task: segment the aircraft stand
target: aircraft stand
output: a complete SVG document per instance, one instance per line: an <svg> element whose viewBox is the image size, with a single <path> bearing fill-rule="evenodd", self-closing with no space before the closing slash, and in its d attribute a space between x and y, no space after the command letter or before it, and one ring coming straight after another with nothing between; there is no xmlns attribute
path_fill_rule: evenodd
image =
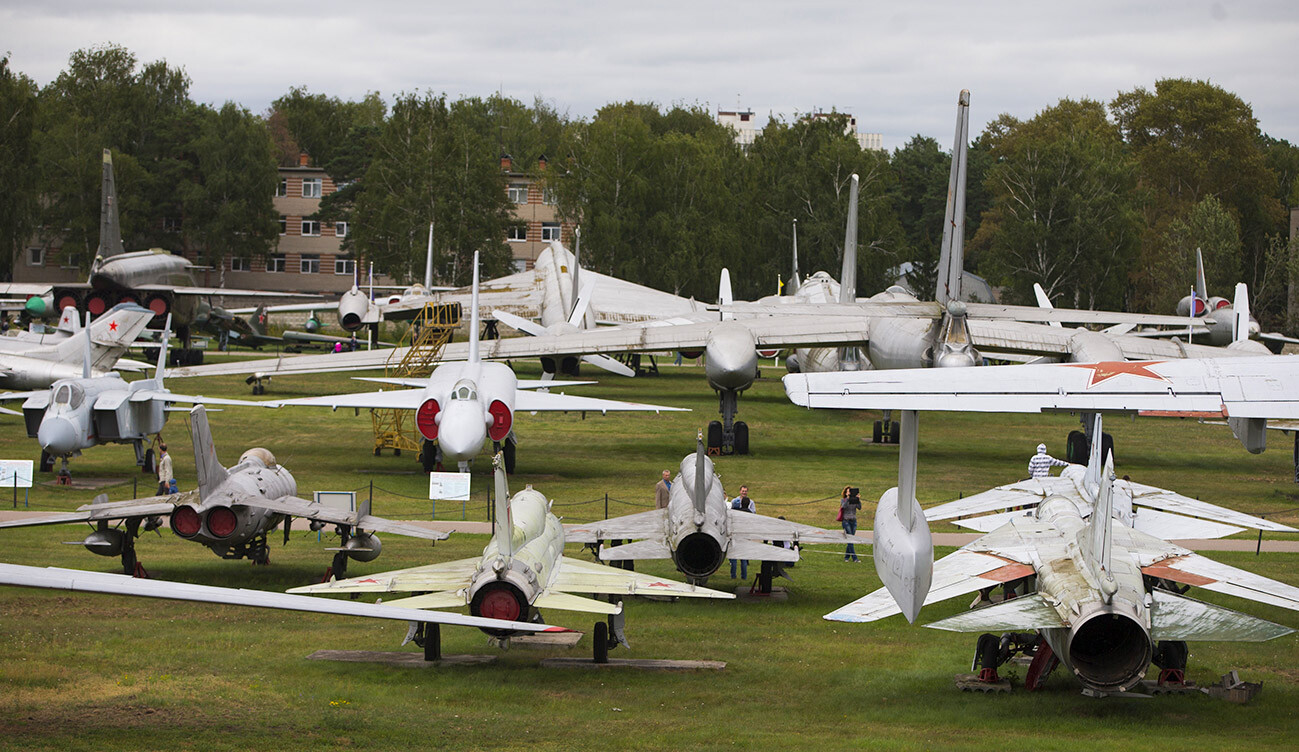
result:
<svg viewBox="0 0 1299 752"><path fill-rule="evenodd" d="M708 428L708 455L749 454L749 436L747 423L733 420L738 412L738 402L739 390L720 389L719 394L719 411L722 416L722 421L711 421Z"/></svg>

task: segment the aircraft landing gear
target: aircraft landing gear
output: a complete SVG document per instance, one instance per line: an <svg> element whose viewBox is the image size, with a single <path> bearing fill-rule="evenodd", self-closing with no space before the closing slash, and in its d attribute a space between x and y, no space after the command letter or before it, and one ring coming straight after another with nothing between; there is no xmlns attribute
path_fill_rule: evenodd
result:
<svg viewBox="0 0 1299 752"><path fill-rule="evenodd" d="M39 472L52 472L55 458L42 449L39 462Z"/></svg>
<svg viewBox="0 0 1299 752"><path fill-rule="evenodd" d="M503 441L493 441L493 453L503 453L504 468L507 475L513 475L515 471L518 441L512 429Z"/></svg>
<svg viewBox="0 0 1299 752"><path fill-rule="evenodd" d="M435 623L420 623L415 629L411 641L423 649L424 661L440 661L442 657L440 635L440 625Z"/></svg>
<svg viewBox="0 0 1299 752"><path fill-rule="evenodd" d="M707 449L709 455L749 454L749 434L746 422L733 420L738 410L738 402L739 390L719 390L719 411L724 420L710 422L708 429L708 442Z"/></svg>
<svg viewBox="0 0 1299 752"><path fill-rule="evenodd" d="M128 518L125 522L126 529L122 539L122 550L120 556L124 574L137 578L148 579L149 575L139 562L135 549L135 540L138 536L142 518Z"/></svg>
<svg viewBox="0 0 1299 752"><path fill-rule="evenodd" d="M418 458L424 471L429 472L441 471L442 467L442 455L439 447L436 441L425 439L421 445L421 450Z"/></svg>
<svg viewBox="0 0 1299 752"><path fill-rule="evenodd" d="M1186 684L1185 672L1189 655L1189 651L1186 641L1158 641L1152 659L1152 663L1161 669L1158 679L1159 686L1180 686Z"/></svg>
<svg viewBox="0 0 1299 752"><path fill-rule="evenodd" d="M70 486L72 481L69 465L68 457L64 456L61 460L61 465L56 478L56 484L59 485Z"/></svg>
<svg viewBox="0 0 1299 752"><path fill-rule="evenodd" d="M624 617L622 612L609 615L606 620L595 624L593 631L593 662L597 664L607 664L609 650L616 648L619 644L629 646L624 635ZM611 603L615 602L614 597L610 595L609 599Z"/></svg>
<svg viewBox="0 0 1299 752"><path fill-rule="evenodd" d="M900 422L893 421L890 415L886 412L884 419L879 421L874 421L872 439L874 444L886 444L899 445L900 439Z"/></svg>
<svg viewBox="0 0 1299 752"><path fill-rule="evenodd" d="M970 669L977 674L977 682L984 684L996 684L1003 681L996 670L1016 654L1032 654L1037 660L1040 641L1041 648L1047 646L1037 633L1004 633L999 637L989 633L984 633L978 638L975 656ZM1039 667L1040 676L1034 678L1034 686L1028 686L1030 690L1035 689L1055 665ZM1049 662L1048 657L1050 651L1048 646L1042 655L1044 662ZM1032 678L1032 666L1029 674Z"/></svg>

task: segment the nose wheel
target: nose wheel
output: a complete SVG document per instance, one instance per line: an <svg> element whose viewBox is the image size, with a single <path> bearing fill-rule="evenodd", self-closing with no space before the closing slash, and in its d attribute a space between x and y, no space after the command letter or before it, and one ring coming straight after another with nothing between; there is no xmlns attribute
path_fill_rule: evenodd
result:
<svg viewBox="0 0 1299 752"><path fill-rule="evenodd" d="M723 421L713 421L709 423L707 435L708 441L707 448L709 454L714 456L736 454L745 455L749 454L749 431L746 422L734 420L738 410L738 400L739 392L734 390L719 390L720 413Z"/></svg>

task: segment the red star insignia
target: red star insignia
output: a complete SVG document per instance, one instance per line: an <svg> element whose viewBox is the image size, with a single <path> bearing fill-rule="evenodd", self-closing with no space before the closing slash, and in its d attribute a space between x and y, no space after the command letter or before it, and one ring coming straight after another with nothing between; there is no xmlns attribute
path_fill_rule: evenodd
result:
<svg viewBox="0 0 1299 752"><path fill-rule="evenodd" d="M111 321L109 327L110 331L116 331L118 327L117 323L115 321Z"/></svg>
<svg viewBox="0 0 1299 752"><path fill-rule="evenodd" d="M68 316L65 315L62 319L62 323L67 324L70 320Z"/></svg>
<svg viewBox="0 0 1299 752"><path fill-rule="evenodd" d="M1163 376L1150 370L1150 367L1163 361L1140 361L1128 362L1100 362L1092 364L1063 364L1069 367L1088 369L1093 371L1087 388L1094 386L1117 376L1125 374L1160 381L1168 381Z"/></svg>
<svg viewBox="0 0 1299 752"><path fill-rule="evenodd" d="M372 578L364 578L366 579L356 580L357 584L368 583L379 584L377 580Z"/></svg>
<svg viewBox="0 0 1299 752"><path fill-rule="evenodd" d="M669 583L659 582L648 583L647 587L655 587L670 588L671 586Z"/></svg>

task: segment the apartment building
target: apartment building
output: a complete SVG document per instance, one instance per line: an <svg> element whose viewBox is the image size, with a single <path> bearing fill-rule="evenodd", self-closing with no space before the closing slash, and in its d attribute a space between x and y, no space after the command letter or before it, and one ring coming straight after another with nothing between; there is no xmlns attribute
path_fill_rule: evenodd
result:
<svg viewBox="0 0 1299 752"><path fill-rule="evenodd" d="M560 220L554 198L543 186L542 178L548 168L547 159L543 156L539 158L535 173L528 173L514 170L511 156L502 155L500 165L507 178L507 193L517 223L508 230L506 239L511 249L516 272L531 269L539 254L555 239L572 248L576 223Z"/></svg>

